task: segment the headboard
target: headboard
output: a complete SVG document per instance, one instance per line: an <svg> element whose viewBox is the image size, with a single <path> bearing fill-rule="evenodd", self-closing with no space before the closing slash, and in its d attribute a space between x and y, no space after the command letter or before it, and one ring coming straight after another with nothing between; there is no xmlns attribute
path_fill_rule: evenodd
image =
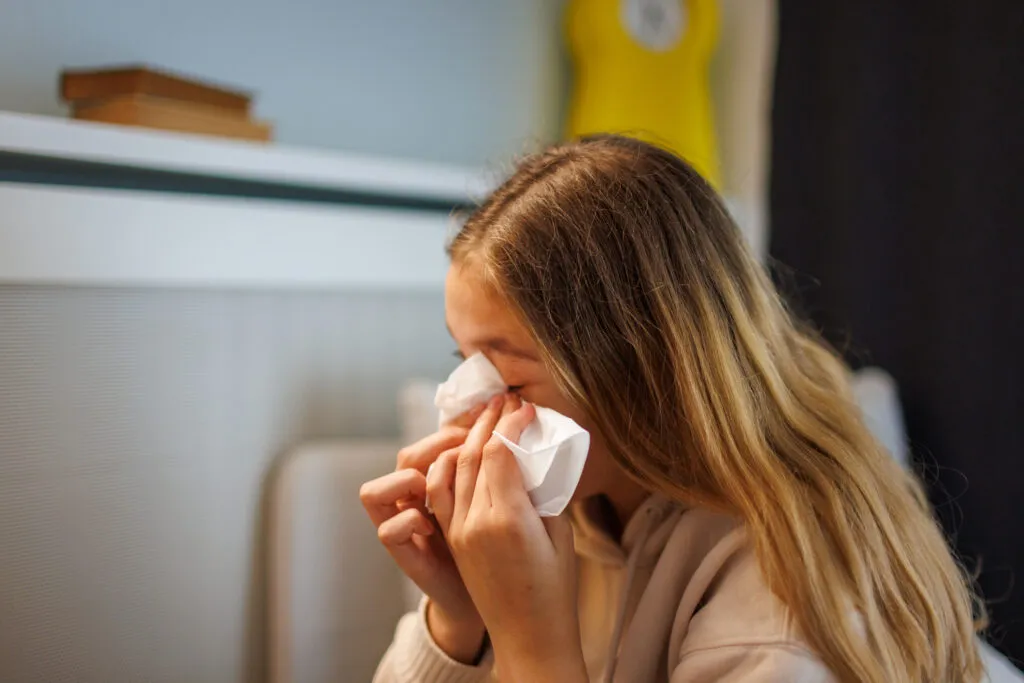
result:
<svg viewBox="0 0 1024 683"><path fill-rule="evenodd" d="M368 681L391 638L395 624L405 608L400 572L377 540L375 530L359 503L358 490L362 483L392 470L399 441L356 441L334 440L307 443L285 456L272 477L268 524L268 625L269 683L335 683L340 680Z"/></svg>

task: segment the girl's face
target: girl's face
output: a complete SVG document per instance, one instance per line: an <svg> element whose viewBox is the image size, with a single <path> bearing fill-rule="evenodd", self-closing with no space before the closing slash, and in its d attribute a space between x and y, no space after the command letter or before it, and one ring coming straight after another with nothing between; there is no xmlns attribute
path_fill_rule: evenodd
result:
<svg viewBox="0 0 1024 683"><path fill-rule="evenodd" d="M540 406L550 408L571 418L591 433L590 452L573 500L580 500L601 493L607 494L619 508L617 499L636 498L636 484L629 480L608 453L601 431L562 395L542 361L536 344L527 329L503 301L492 293L472 264L452 264L446 280L445 303L448 328L463 358L482 352L498 370L510 389L525 400ZM633 507L625 500L622 505Z"/></svg>

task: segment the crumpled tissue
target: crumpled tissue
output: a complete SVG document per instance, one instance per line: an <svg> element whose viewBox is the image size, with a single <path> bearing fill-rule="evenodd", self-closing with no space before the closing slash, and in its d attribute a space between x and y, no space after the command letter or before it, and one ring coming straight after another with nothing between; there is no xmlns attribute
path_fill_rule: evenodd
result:
<svg viewBox="0 0 1024 683"><path fill-rule="evenodd" d="M580 479L590 446L590 434L571 419L549 408L535 406L537 418L524 430L517 444L495 430L494 435L501 439L514 455L520 467L526 488L537 512L542 517L559 515L569 503ZM441 425L448 422L481 403L507 390L507 385L494 365L480 352L464 361L437 390L434 403L439 410Z"/></svg>

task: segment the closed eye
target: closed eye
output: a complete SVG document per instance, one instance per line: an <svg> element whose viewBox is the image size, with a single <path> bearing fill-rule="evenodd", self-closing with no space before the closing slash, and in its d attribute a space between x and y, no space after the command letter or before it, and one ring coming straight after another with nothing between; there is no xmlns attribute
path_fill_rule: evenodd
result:
<svg viewBox="0 0 1024 683"><path fill-rule="evenodd" d="M515 393L523 389L525 385L508 385L506 390L510 393ZM452 355L456 358L463 361L466 360L466 355L460 350L456 349L452 351Z"/></svg>

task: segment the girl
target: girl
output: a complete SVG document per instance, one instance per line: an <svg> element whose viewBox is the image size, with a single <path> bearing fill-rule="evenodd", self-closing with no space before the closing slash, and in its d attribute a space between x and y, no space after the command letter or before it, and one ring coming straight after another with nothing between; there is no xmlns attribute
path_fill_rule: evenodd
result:
<svg viewBox="0 0 1024 683"><path fill-rule="evenodd" d="M509 392L400 453L396 472L365 484L360 494L386 548L426 595L420 610L403 618L375 678L379 683L502 681L529 682L766 682L975 683L981 676L969 586L931 514L919 484L896 464L866 430L848 387L848 370L814 333L791 316L714 192L685 162L658 148L629 139L602 135L551 149L527 160L469 219L450 245L451 266L446 285L446 320L462 355L484 352L509 386ZM571 417L593 434L589 456L569 514L541 520L532 508L514 458L493 432L515 439L533 417L532 404L547 406Z"/></svg>

